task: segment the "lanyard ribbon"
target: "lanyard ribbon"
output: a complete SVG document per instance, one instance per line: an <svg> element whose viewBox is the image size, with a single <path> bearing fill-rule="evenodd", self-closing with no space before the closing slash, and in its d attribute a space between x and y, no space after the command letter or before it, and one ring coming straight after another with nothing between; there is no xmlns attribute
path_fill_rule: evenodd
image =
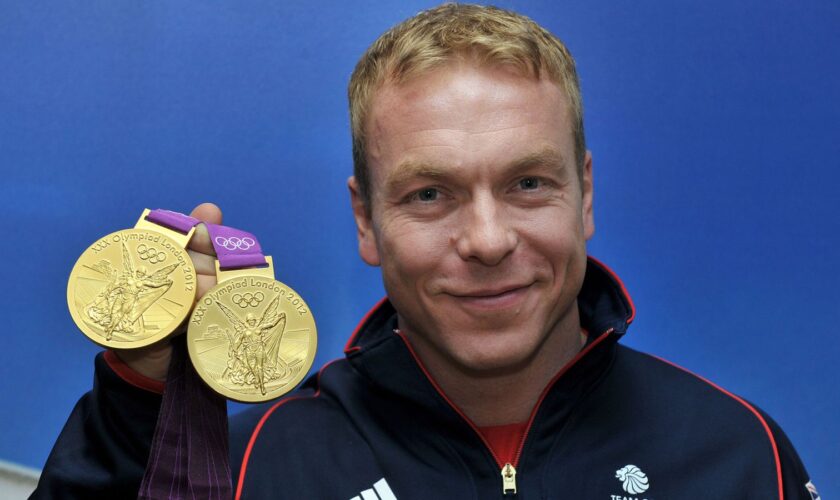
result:
<svg viewBox="0 0 840 500"><path fill-rule="evenodd" d="M212 390L202 381L189 360L184 335L180 335L172 339L172 354L159 415L152 442L150 454L137 499L149 500L192 498L228 500L232 497L232 485L229 458L228 427L226 400ZM232 269L265 265L266 261L256 237L248 232L215 224L205 223L221 269ZM202 221L180 213L160 209L149 212L147 220L180 232L185 233Z"/></svg>

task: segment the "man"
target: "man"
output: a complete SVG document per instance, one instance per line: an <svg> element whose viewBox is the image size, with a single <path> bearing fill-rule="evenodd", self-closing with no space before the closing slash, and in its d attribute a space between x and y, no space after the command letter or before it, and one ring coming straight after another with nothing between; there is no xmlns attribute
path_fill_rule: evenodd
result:
<svg viewBox="0 0 840 500"><path fill-rule="evenodd" d="M327 365L294 395L260 411L249 411L231 421L231 446L237 497L248 498L524 498L810 498L807 475L787 438L769 418L747 402L672 365L616 344L635 314L631 302L618 279L603 265L586 257L586 242L594 233L592 159L585 146L580 94L573 60L561 42L527 18L495 8L445 4L415 16L382 35L363 56L352 77L349 91L356 174L348 181L362 260L381 268L388 299L373 308L347 343L346 359ZM144 351L102 356L97 361L98 387L77 408L47 464L40 492L72 491L132 495L143 473L159 399L143 390L165 378L169 347L157 346ZM212 284L212 257L205 231L192 243L202 292ZM218 208L203 204L193 214L207 221L220 222ZM119 431L129 422L134 432Z"/></svg>

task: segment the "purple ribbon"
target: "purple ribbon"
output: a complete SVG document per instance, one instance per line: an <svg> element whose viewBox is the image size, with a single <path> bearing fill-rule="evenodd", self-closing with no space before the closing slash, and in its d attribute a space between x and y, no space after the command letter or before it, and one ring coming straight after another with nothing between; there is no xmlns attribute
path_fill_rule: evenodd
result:
<svg viewBox="0 0 840 500"><path fill-rule="evenodd" d="M232 498L232 485L229 459L228 424L225 399L214 392L201 380L188 358L184 335L172 339L172 354L160 410L151 446L150 454L138 494L138 499L147 500L195 498L227 500ZM201 221L192 217L172 211L158 209L150 212L146 219L185 234Z"/></svg>
<svg viewBox="0 0 840 500"><path fill-rule="evenodd" d="M267 262L262 252L261 247L256 237L252 234L242 230L210 223L205 223L212 243L216 252L220 269L225 270L241 268L265 266Z"/></svg>
<svg viewBox="0 0 840 500"><path fill-rule="evenodd" d="M193 217L180 213L163 209L156 209L150 211L146 218L149 221L185 234L195 226L201 222L201 221Z"/></svg>
<svg viewBox="0 0 840 500"><path fill-rule="evenodd" d="M184 335L172 339L172 356L167 376L162 403L152 442L150 455L137 499L148 500L193 498L226 500L232 498L232 484L229 460L228 425L225 400L209 388L200 378L188 358ZM261 266L268 264L254 234L233 228L209 223L205 223L222 270ZM147 220L185 234L202 221L186 215L156 208L147 215Z"/></svg>
<svg viewBox="0 0 840 500"><path fill-rule="evenodd" d="M263 254L257 238L249 232L230 227L204 222L207 229L222 270L264 266L268 263ZM196 218L176 212L163 209L154 209L145 218L152 222L185 234L192 228L202 222Z"/></svg>
<svg viewBox="0 0 840 500"><path fill-rule="evenodd" d="M161 407L144 476L138 494L138 500L188 499L228 500L232 498L232 485L229 459L228 424L225 399L214 392L201 380L189 360L184 335L172 339L173 350Z"/></svg>

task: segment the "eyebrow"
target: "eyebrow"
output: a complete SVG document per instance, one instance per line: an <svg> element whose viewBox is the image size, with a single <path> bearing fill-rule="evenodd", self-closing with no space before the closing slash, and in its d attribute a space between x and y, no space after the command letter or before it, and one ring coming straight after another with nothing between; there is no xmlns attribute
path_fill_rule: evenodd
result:
<svg viewBox="0 0 840 500"><path fill-rule="evenodd" d="M434 180L444 180L453 176L452 170L440 164L421 162L416 162L409 160L399 164L397 168L390 172L385 181L385 186L393 190L398 190L401 186L410 182L415 179L422 178ZM550 146L536 152L528 154L515 160L504 167L504 171L509 175L514 175L520 172L536 167L551 168L557 170L559 174L569 175L565 168L566 162L563 154Z"/></svg>
<svg viewBox="0 0 840 500"><path fill-rule="evenodd" d="M439 180L448 178L452 175L450 171L441 165L429 163L420 163L408 160L399 164L398 167L389 173L385 181L385 186L393 190L399 190L399 188L415 179L420 178Z"/></svg>
<svg viewBox="0 0 840 500"><path fill-rule="evenodd" d="M529 154L511 163L506 169L508 172L515 173L537 167L551 168L558 170L558 173L567 174L566 166L567 164L566 159L560 151L550 147L547 147L537 152Z"/></svg>

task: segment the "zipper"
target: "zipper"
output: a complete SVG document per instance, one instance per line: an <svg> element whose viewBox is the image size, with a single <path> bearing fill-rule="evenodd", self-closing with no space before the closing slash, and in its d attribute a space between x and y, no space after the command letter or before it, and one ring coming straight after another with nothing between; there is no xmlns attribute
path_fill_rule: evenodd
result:
<svg viewBox="0 0 840 500"><path fill-rule="evenodd" d="M512 495L516 495L517 491L516 486L516 470L510 463L506 463L501 471L503 490L503 496Z"/></svg>

